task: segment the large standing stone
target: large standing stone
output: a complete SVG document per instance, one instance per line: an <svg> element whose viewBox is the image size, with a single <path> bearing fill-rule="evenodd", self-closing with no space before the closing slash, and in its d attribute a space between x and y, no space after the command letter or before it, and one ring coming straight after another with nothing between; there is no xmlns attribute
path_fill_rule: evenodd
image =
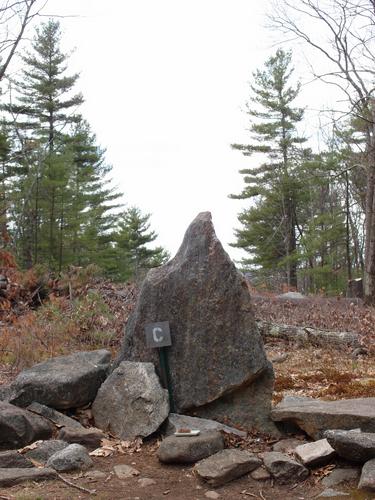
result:
<svg viewBox="0 0 375 500"><path fill-rule="evenodd" d="M338 430L329 430L324 434L330 444L340 456L348 460L363 463L371 459L375 458L375 433L354 432Z"/></svg>
<svg viewBox="0 0 375 500"><path fill-rule="evenodd" d="M122 362L107 379L101 387L92 406L92 411L96 426L105 431L109 431L117 437L124 439L132 439L139 436L146 437L155 432L168 416L169 410L168 392L162 388L155 372L154 366L150 363Z"/></svg>
<svg viewBox="0 0 375 500"><path fill-rule="evenodd" d="M206 458L224 449L224 439L220 432L216 431L203 433L197 436L186 436L182 437L174 436L170 436L163 440L158 450L158 457L161 462L166 463L194 463L201 459Z"/></svg>
<svg viewBox="0 0 375 500"><path fill-rule="evenodd" d="M272 366L267 360L262 341L255 322L249 293L245 278L238 272L216 236L209 211L198 215L187 230L182 245L174 258L163 266L150 270L142 286L136 308L128 322L119 361L124 359L153 362L158 367L157 351L146 347L144 328L147 323L169 321L173 345L168 350L168 354L175 411L220 420L250 428L255 427L264 431L275 432L275 428L269 418L274 377Z"/></svg>
<svg viewBox="0 0 375 500"><path fill-rule="evenodd" d="M332 401L325 401L311 398L303 397L286 396L272 411L272 420L279 422L291 422L296 424L314 439L319 439L323 437L324 431L331 429L342 429L347 430L358 428L365 432L375 432L375 398L362 398Z"/></svg>
<svg viewBox="0 0 375 500"><path fill-rule="evenodd" d="M235 449L225 449L197 463L194 469L198 476L206 481L210 485L215 487L220 486L226 483L244 475L252 471L261 465L261 460L254 454L246 451Z"/></svg>
<svg viewBox="0 0 375 500"><path fill-rule="evenodd" d="M11 404L4 402L0 402L0 449L13 449L22 447L40 439L49 439L52 435L53 431L53 427L48 421L41 417Z"/></svg>
<svg viewBox="0 0 375 500"><path fill-rule="evenodd" d="M98 351L79 352L69 355L49 359L21 372L12 384L12 394L10 402L18 406L26 406L34 401L58 409L63 409L79 407L89 403L95 398L98 389L105 379L107 375L111 358L110 352L106 350L96 350Z"/></svg>

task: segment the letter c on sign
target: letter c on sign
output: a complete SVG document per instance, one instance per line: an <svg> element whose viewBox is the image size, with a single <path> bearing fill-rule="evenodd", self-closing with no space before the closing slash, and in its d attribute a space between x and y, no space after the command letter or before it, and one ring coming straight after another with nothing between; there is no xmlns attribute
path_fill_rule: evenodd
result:
<svg viewBox="0 0 375 500"><path fill-rule="evenodd" d="M161 342L163 339L163 335L159 333L162 333L162 329L159 327L154 327L152 331L153 339L156 342Z"/></svg>

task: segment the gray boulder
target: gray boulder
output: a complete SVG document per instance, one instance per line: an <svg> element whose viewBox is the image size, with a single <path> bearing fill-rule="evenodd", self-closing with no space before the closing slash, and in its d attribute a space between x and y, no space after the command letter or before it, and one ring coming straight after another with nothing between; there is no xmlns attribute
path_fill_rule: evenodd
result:
<svg viewBox="0 0 375 500"><path fill-rule="evenodd" d="M10 487L24 482L39 481L43 481L56 478L56 473L53 469L47 468L34 468L18 468L0 469L0 487Z"/></svg>
<svg viewBox="0 0 375 500"><path fill-rule="evenodd" d="M214 431L203 433L197 436L170 436L162 441L158 450L158 457L161 462L166 463L194 463L200 460L216 453L219 451L224 449L224 439L220 432Z"/></svg>
<svg viewBox="0 0 375 500"><path fill-rule="evenodd" d="M114 435L122 439L132 439L139 436L146 437L156 431L168 416L169 412L169 405L168 392L162 388L152 363L122 362L112 373L102 385L92 406L92 411L96 426L105 431L109 431Z"/></svg>
<svg viewBox="0 0 375 500"><path fill-rule="evenodd" d="M85 429L79 422L56 410L34 401L29 405L26 409L38 415L42 416L50 421L54 424L59 427L66 427L80 429Z"/></svg>
<svg viewBox="0 0 375 500"><path fill-rule="evenodd" d="M314 439L322 439L324 431L332 429L341 429L346 430L358 428L365 432L375 432L375 398L362 398L332 401L326 401L304 397L287 396L271 411L272 419L277 422L290 422L297 425Z"/></svg>
<svg viewBox="0 0 375 500"><path fill-rule="evenodd" d="M348 460L363 463L371 459L375 458L375 433L354 432L339 430L329 430L324 434L330 444L340 456Z"/></svg>
<svg viewBox="0 0 375 500"><path fill-rule="evenodd" d="M37 364L32 367L21 372L12 384L12 394L10 402L18 406L24 407L29 405L34 401L56 409L63 409L80 407L93 401L100 386L107 376L111 358L110 352L106 350L96 350L98 351L79 352L66 356L56 357Z"/></svg>
<svg viewBox="0 0 375 500"><path fill-rule="evenodd" d="M34 467L33 463L29 460L22 454L15 450L9 450L7 451L0 452L0 468L27 468Z"/></svg>
<svg viewBox="0 0 375 500"><path fill-rule="evenodd" d="M265 467L280 485L304 480L309 474L308 469L298 462L292 459L288 456L278 452L266 452L261 454Z"/></svg>
<svg viewBox="0 0 375 500"><path fill-rule="evenodd" d="M181 246L175 257L164 265L149 271L143 283L135 310L128 321L121 353L118 360L147 361L159 365L156 349L151 349L146 346L144 329L146 324L161 321L169 321L173 346L168 348L170 374L175 411L182 414L187 413L200 417L226 421L231 425L238 425L248 428L255 427L264 431L276 433L276 428L269 419L274 378L272 366L267 359L261 338L254 319L249 292L245 278L238 272L216 236L209 211L199 214L187 230Z"/></svg>
<svg viewBox="0 0 375 500"><path fill-rule="evenodd" d="M49 439L52 435L53 431L53 427L46 419L6 402L0 402L0 449L16 449L27 445L37 440L44 439Z"/></svg>
<svg viewBox="0 0 375 500"><path fill-rule="evenodd" d="M80 444L88 448L93 449L100 447L102 439L105 438L105 434L99 429L93 427L91 428L75 428L63 427L58 434L58 438L68 443L75 443Z"/></svg>
<svg viewBox="0 0 375 500"><path fill-rule="evenodd" d="M252 471L260 466L262 462L255 454L245 451L237 449L225 449L197 463L194 470L198 476L212 486L217 487L222 485L246 474Z"/></svg>
<svg viewBox="0 0 375 500"><path fill-rule="evenodd" d="M336 453L327 440L328 439L322 439L317 441L300 445L295 448L294 453L297 459L306 466L309 467L321 466L328 463L335 457Z"/></svg>
<svg viewBox="0 0 375 500"><path fill-rule="evenodd" d="M358 486L359 489L363 489L368 490L375 491L375 459L374 459L367 461L364 465L362 469L360 480Z"/></svg>
<svg viewBox="0 0 375 500"><path fill-rule="evenodd" d="M335 469L328 475L323 478L321 482L324 487L330 488L338 485L342 483L347 482L354 480L359 478L360 473L360 469L351 467L345 468L340 467Z"/></svg>
<svg viewBox="0 0 375 500"><path fill-rule="evenodd" d="M240 437L245 438L248 434L245 432L218 422L213 420L206 419L173 413L170 413L167 421L166 434L170 435L178 430L183 428L194 429L200 430L201 432L214 431L222 431L227 434L233 434Z"/></svg>
<svg viewBox="0 0 375 500"><path fill-rule="evenodd" d="M77 444L70 444L65 448L53 454L47 461L46 466L59 471L85 470L91 467L93 464L92 460L87 451L86 448L81 445Z"/></svg>
<svg viewBox="0 0 375 500"><path fill-rule="evenodd" d="M32 459L39 463L44 465L52 455L56 454L55 453L64 449L68 446L68 443L60 440L50 439L52 440L38 442L36 447L27 451L25 455L28 459Z"/></svg>

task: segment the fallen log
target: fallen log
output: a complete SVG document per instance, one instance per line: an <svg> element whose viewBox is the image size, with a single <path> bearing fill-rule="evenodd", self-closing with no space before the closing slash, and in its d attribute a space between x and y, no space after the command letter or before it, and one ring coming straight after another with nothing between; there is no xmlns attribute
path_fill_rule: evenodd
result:
<svg viewBox="0 0 375 500"><path fill-rule="evenodd" d="M349 332L338 332L321 330L309 327L279 324L263 321L257 321L258 327L265 343L269 339L281 339L300 343L306 345L308 344L323 347L328 345L338 347L349 347L356 348L361 346L360 338L357 334Z"/></svg>

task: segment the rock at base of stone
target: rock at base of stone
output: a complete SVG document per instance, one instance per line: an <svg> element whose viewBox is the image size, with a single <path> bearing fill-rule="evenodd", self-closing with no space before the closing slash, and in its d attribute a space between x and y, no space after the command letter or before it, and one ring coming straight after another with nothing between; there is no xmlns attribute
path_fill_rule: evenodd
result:
<svg viewBox="0 0 375 500"><path fill-rule="evenodd" d="M252 471L260 466L262 462L255 454L245 451L234 449L225 449L197 463L194 470L200 478L204 480L210 485L216 487L220 486L242 476Z"/></svg>
<svg viewBox="0 0 375 500"><path fill-rule="evenodd" d="M272 451L284 453L293 453L296 447L301 445L306 444L306 441L302 441L298 439L294 438L287 438L279 441L272 446Z"/></svg>
<svg viewBox="0 0 375 500"><path fill-rule="evenodd" d="M54 424L60 427L62 426L71 428L82 429L84 428L79 422L58 411L54 409L34 401L29 405L26 409L49 420Z"/></svg>
<svg viewBox="0 0 375 500"><path fill-rule="evenodd" d="M93 464L92 460L87 451L82 445L76 444L71 444L62 450L55 453L49 458L46 465L51 468L55 469L57 471L88 470Z"/></svg>
<svg viewBox="0 0 375 500"><path fill-rule="evenodd" d="M127 322L124 340L118 362L125 360L151 362L158 366L159 362L156 350L147 347L144 330L148 323L169 321L172 343L168 350L168 359L174 406L177 413L188 414L221 421L228 417L232 425L269 432L276 432L270 418L273 378L272 367L267 359L262 340L255 321L248 287L245 278L238 272L216 236L209 211L199 214L187 229L182 244L175 257L165 264L149 271L142 285L135 310Z"/></svg>
<svg viewBox="0 0 375 500"><path fill-rule="evenodd" d="M10 468L8 469L0 469L0 487L10 487L23 482L30 481L42 481L56 478L56 473L54 469L48 468Z"/></svg>
<svg viewBox="0 0 375 500"><path fill-rule="evenodd" d="M262 466L256 469L250 474L253 480L262 481L269 479L271 476L269 472Z"/></svg>
<svg viewBox="0 0 375 500"><path fill-rule="evenodd" d="M271 363L259 377L250 384L225 395L211 403L191 410L194 416L218 420L220 422L224 422L230 425L238 425L245 429L256 429L261 432L269 434L276 438L282 435L275 425L270 416L271 412L271 400L274 384L274 372Z"/></svg>
<svg viewBox="0 0 375 500"><path fill-rule="evenodd" d="M131 466L125 464L122 464L114 466L114 471L118 479L123 480L139 476L141 474L138 470Z"/></svg>
<svg viewBox="0 0 375 500"><path fill-rule="evenodd" d="M329 475L324 477L321 482L323 486L329 488L338 485L342 483L347 482L358 479L360 475L360 469L351 467L349 468L337 468L332 471Z"/></svg>
<svg viewBox="0 0 375 500"><path fill-rule="evenodd" d="M200 460L216 453L219 451L224 449L224 440L222 434L216 431L202 433L197 436L169 436L162 441L158 450L158 457L161 462L166 463L194 463Z"/></svg>
<svg viewBox="0 0 375 500"><path fill-rule="evenodd" d="M53 431L53 427L46 419L6 402L0 402L0 449L14 449L23 447L35 441L42 439L49 439L52 435Z"/></svg>
<svg viewBox="0 0 375 500"><path fill-rule="evenodd" d="M10 450L1 452L0 453L0 468L29 468L34 467L33 463L29 460L22 454L15 450Z"/></svg>
<svg viewBox="0 0 375 500"><path fill-rule="evenodd" d="M296 424L314 439L321 439L325 431L332 429L340 429L347 430L359 428L364 432L375 432L375 398L362 398L332 401L325 401L306 397L286 396L272 411L271 415L273 420L277 422L291 422Z"/></svg>
<svg viewBox="0 0 375 500"><path fill-rule="evenodd" d="M309 474L308 469L298 462L283 454L278 452L266 452L261 454L265 467L275 479L278 483L283 484L305 480Z"/></svg>
<svg viewBox="0 0 375 500"><path fill-rule="evenodd" d="M73 443L80 444L90 449L95 449L101 446L101 441L105 438L105 434L99 429L93 427L91 428L84 428L82 425L81 428L75 428L63 427L59 432L57 438L68 443Z"/></svg>
<svg viewBox="0 0 375 500"><path fill-rule="evenodd" d="M371 491L375 491L375 458L370 460L365 463L362 469L360 480L358 486L359 489L369 490Z"/></svg>
<svg viewBox="0 0 375 500"><path fill-rule="evenodd" d="M328 439L322 439L317 441L300 445L295 448L294 453L297 459L303 464L308 467L313 467L325 465L327 464L335 457L336 453L327 440Z"/></svg>
<svg viewBox="0 0 375 500"><path fill-rule="evenodd" d="M55 409L65 409L83 406L93 401L100 386L107 376L111 358L111 352L103 350L77 352L70 355L52 358L37 364L21 372L11 385L12 395L10 402L18 406L25 407L29 405L34 401Z"/></svg>
<svg viewBox="0 0 375 500"><path fill-rule="evenodd" d="M244 439L248 434L245 432L218 422L214 420L206 419L173 413L170 413L167 422L165 433L166 435L170 435L180 429L196 429L202 432L213 431L222 431L227 434L233 434Z"/></svg>
<svg viewBox="0 0 375 500"><path fill-rule="evenodd" d="M363 463L375 457L375 433L358 432L338 430L329 430L324 433L330 444L341 457L347 460L356 462Z"/></svg>
<svg viewBox="0 0 375 500"><path fill-rule="evenodd" d="M69 445L65 442L60 440L49 440L47 441L42 441L38 442L36 447L27 451L25 455L28 458L34 460L39 463L44 465L53 454L66 448Z"/></svg>
<svg viewBox="0 0 375 500"><path fill-rule="evenodd" d="M147 437L156 431L169 415L169 400L168 391L162 388L152 363L144 363L124 361L114 370L101 387L92 406L92 411L96 426L105 431L109 431L115 436L122 439L133 439L137 437Z"/></svg>

